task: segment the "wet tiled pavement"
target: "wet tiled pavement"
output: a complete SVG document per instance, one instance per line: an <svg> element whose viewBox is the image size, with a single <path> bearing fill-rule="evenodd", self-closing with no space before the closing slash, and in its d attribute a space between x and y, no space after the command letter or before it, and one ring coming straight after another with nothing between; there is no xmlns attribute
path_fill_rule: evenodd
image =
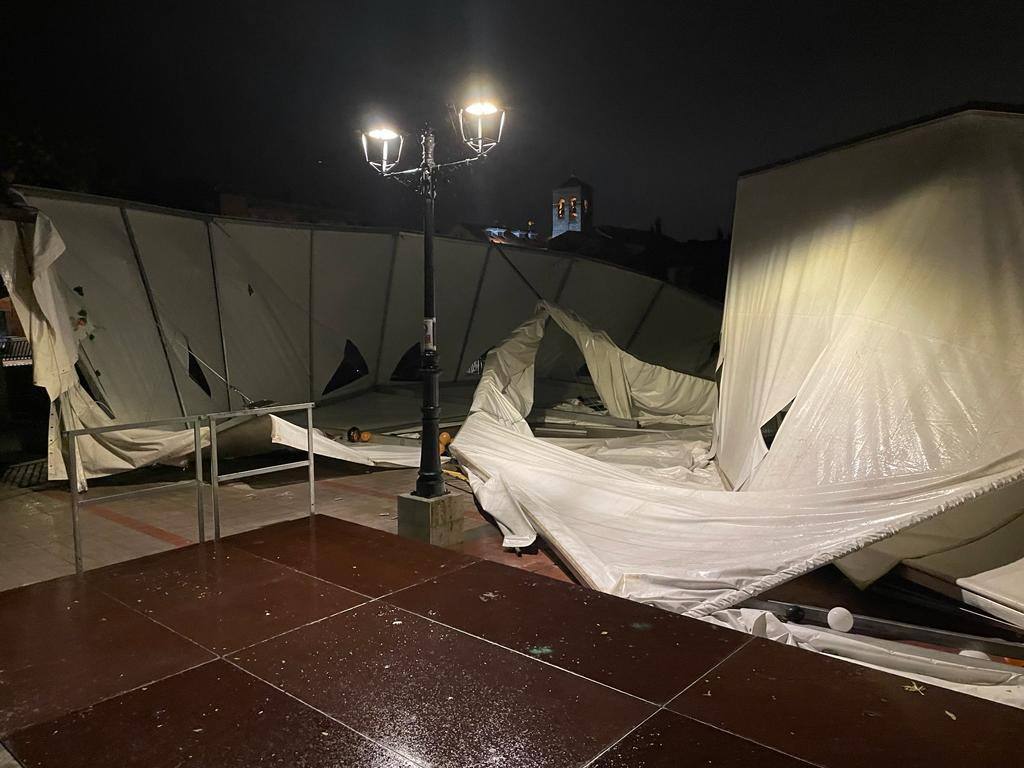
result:
<svg viewBox="0 0 1024 768"><path fill-rule="evenodd" d="M655 703L664 703L705 671L712 662L721 660L746 642L747 636L696 621L683 620L671 613L576 586L488 562L482 562L385 598L391 603L520 652L536 656L552 664Z"/></svg>
<svg viewBox="0 0 1024 768"><path fill-rule="evenodd" d="M497 765L518 767L731 766L1015 766L1024 712L767 642L452 551L428 547L350 523L319 516L315 522L296 520L225 538L220 545L194 546L0 594L0 739L23 766L451 766Z"/></svg>
<svg viewBox="0 0 1024 768"><path fill-rule="evenodd" d="M194 488L164 485L183 478L180 469L151 467L91 482L87 496L92 502L81 511L82 543L85 568L93 569L198 542ZM51 482L35 489L9 489L0 484L0 591L73 573L74 556L70 520L70 500L66 485ZM369 468L316 457L316 509L323 514L387 532L397 533L396 495L408 492L415 486L417 469ZM296 469L220 485L221 530L227 535L297 518L308 513L308 471ZM570 580L548 551L533 549L525 553L503 549L501 531L477 509L466 482L449 478L447 484L456 505L464 512L462 553L561 579ZM223 464L223 471L233 471L282 461L281 457L273 454ZM143 505L133 497L104 499L121 492L161 487L161 492L148 495ZM208 484L204 489L207 533L212 530L212 495Z"/></svg>

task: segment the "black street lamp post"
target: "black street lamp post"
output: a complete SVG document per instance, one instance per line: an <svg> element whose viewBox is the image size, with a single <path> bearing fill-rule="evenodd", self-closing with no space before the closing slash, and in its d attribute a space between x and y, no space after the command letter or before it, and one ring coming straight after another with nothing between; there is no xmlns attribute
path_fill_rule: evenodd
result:
<svg viewBox="0 0 1024 768"><path fill-rule="evenodd" d="M436 320L434 260L433 256L434 206L436 187L433 132L428 124L421 135L422 158L420 170L420 192L423 198L424 210L424 311L421 359L421 374L423 382L423 393L420 465L414 495L432 499L446 492L442 473L439 447L439 428L440 412L439 391L440 369L435 338Z"/></svg>
<svg viewBox="0 0 1024 768"><path fill-rule="evenodd" d="M438 182L441 174L449 172L483 158L500 141L506 114L489 102L475 102L457 113L463 142L476 154L468 158L438 165L434 159L435 138L432 128L427 124L420 134L421 160L419 167L401 171L393 170L400 160L404 140L397 132L386 128L378 128L363 134L362 140L366 161L382 176L395 179L415 188L423 199L424 294L423 333L421 352L421 369L423 392L420 465L414 495L429 499L444 495L446 491L442 473L439 446L440 399L439 394L440 369L436 340L435 276L434 269L434 209ZM397 150L392 159L391 152L396 141ZM371 141L378 150L371 154Z"/></svg>

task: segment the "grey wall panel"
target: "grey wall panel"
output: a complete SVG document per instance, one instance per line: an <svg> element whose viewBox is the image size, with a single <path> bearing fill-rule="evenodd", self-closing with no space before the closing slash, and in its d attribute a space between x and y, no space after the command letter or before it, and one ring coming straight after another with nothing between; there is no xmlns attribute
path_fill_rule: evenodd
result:
<svg viewBox="0 0 1024 768"><path fill-rule="evenodd" d="M330 397L372 386L377 365L396 235L380 233L314 231L313 236L313 264L314 396L318 399L324 396L324 389L342 361L347 339L355 344L368 366L368 375L339 390L326 394Z"/></svg>
<svg viewBox="0 0 1024 768"><path fill-rule="evenodd" d="M571 261L570 256L539 251L504 248L508 262L495 247L491 253L465 350L459 374L461 378L471 363L503 340L518 326L530 317L538 300L534 290L543 298L553 300ZM516 267L514 271L508 260ZM523 277L533 289L525 284Z"/></svg>
<svg viewBox="0 0 1024 768"><path fill-rule="evenodd" d="M436 303L437 309L437 342L442 370L442 381L453 381L458 360L463 345L475 294L487 251L487 244L441 238L435 240ZM391 288L380 372L381 383L386 383L403 354L422 338L423 278L422 235L400 233Z"/></svg>
<svg viewBox="0 0 1024 768"><path fill-rule="evenodd" d="M188 350L224 377L224 370L216 298L206 225L202 220L128 209L128 214L168 343L173 371L188 413L208 413L230 408L225 384L206 367L200 366L210 388L210 396L188 374Z"/></svg>
<svg viewBox="0 0 1024 768"><path fill-rule="evenodd" d="M308 396L309 262L310 234L309 230L215 221L211 229L217 266L223 324L231 382L253 399L269 399L281 402L305 402ZM232 407L242 406L240 399L232 396Z"/></svg>
<svg viewBox="0 0 1024 768"><path fill-rule="evenodd" d="M627 351L644 361L713 379L722 320L722 307L713 302L674 287L666 285L657 298Z"/></svg>
<svg viewBox="0 0 1024 768"><path fill-rule="evenodd" d="M586 320L592 327L603 330L620 346L625 346L631 338L659 286L659 280L601 263L578 259L574 265L559 301L562 306L574 311Z"/></svg>
<svg viewBox="0 0 1024 768"><path fill-rule="evenodd" d="M57 271L68 289L69 309L76 314L68 322L84 321L77 332L87 357L96 371L105 395L117 421L128 422L179 416L180 412L170 373L119 208L115 206L39 197L32 197L29 202L50 216L68 249L57 262Z"/></svg>

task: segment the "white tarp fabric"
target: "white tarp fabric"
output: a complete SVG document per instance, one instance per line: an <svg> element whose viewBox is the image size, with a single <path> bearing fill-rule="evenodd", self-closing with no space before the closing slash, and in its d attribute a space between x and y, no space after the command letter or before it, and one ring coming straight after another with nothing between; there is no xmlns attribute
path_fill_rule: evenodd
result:
<svg viewBox="0 0 1024 768"><path fill-rule="evenodd" d="M549 314L584 350L595 384L613 416L630 416L656 410L707 419L714 402L714 383L641 363L569 314L542 303L536 315L489 355L470 415L453 444L483 506L502 525L507 546L527 546L539 533L554 544L581 579L597 589L692 615L703 615L732 606L769 588L974 499L980 493L1021 481L1024 451L992 463L965 467L956 473L929 471L886 483L859 481L791 491L725 491L709 480L710 447L694 448L691 435L675 439L676 468L667 467L652 444L634 447L649 452L648 467L634 462L604 462L559 441L535 438L525 420L533 405L533 366ZM642 386L660 377L657 386Z"/></svg>
<svg viewBox="0 0 1024 768"><path fill-rule="evenodd" d="M215 220L210 225L219 292L224 342L230 382L254 400L265 399L283 403L304 402L309 399L308 359L310 231L301 229ZM231 408L244 407L239 397L234 394Z"/></svg>
<svg viewBox="0 0 1024 768"><path fill-rule="evenodd" d="M763 490L798 488L950 470L997 460L1024 447L1024 257L1024 116L967 112L740 179L721 356L722 403L717 424L719 466L735 487ZM792 400L793 405L767 453L759 428Z"/></svg>
<svg viewBox="0 0 1024 768"><path fill-rule="evenodd" d="M1003 465L1024 446L1024 115L969 111L740 179L721 355L721 405L716 422L716 453L721 471L735 487L760 491L834 487L842 483L875 482L894 489L906 479L928 475L961 477L967 468ZM1024 494L1009 490L1000 499L912 530L838 564L855 582L868 583L905 557L917 557L987 534L1024 510ZM768 452L759 427L792 401L791 407Z"/></svg>
<svg viewBox="0 0 1024 768"><path fill-rule="evenodd" d="M68 479L60 430L103 427L118 423L99 406L79 382L75 369L80 341L75 334L76 315L68 307L69 291L54 268L65 250L65 244L45 213L39 213L35 225L20 232L14 221L0 221L0 271L20 319L28 330L33 346L33 382L46 390L53 404L50 417L48 455L50 480ZM137 428L78 438L78 486L84 489L86 480L157 463L183 463L194 455L194 431L173 427ZM217 430L226 455L255 454L283 446L307 451L307 430L271 414L224 421ZM347 445L328 438L321 430L314 429L314 450L317 454L370 466L418 466L419 447L387 444ZM208 427L201 427L201 445L209 446ZM29 230L32 242L25 242Z"/></svg>
<svg viewBox="0 0 1024 768"><path fill-rule="evenodd" d="M497 509L508 510L510 536L528 541L541 526L558 533L559 546L571 552L585 578L608 591L700 614L721 609L834 559L858 552L842 564L867 583L905 556L918 557L990 532L1021 513L1024 463L1024 258L1024 117L966 113L748 178L740 184L721 361L723 386L715 427L718 468L740 493L725 493L700 487L652 486L636 474L611 482L604 464L532 439L523 425L538 334L525 326L508 342L506 352L491 355L478 395L477 412L456 442ZM768 453L759 427L792 401L792 406ZM609 396L611 413L626 412L616 396ZM894 549L868 547L893 536Z"/></svg>
<svg viewBox="0 0 1024 768"><path fill-rule="evenodd" d="M190 356L222 374L224 367L217 299L212 280L212 262L209 245L210 237L206 222L198 219L144 211L128 210L127 215L152 292L167 344L175 383L189 414L231 410L227 389L211 370L199 366L210 391L206 392L198 381L189 376Z"/></svg>
<svg viewBox="0 0 1024 768"><path fill-rule="evenodd" d="M507 481L522 452L522 467L538 465L556 473L576 471L563 462L583 461L591 472L609 472L609 483L616 475L645 483L660 478L663 482L686 481L717 485L717 474L707 472L709 456L707 441L694 440L692 433L661 432L630 438L600 441L543 441L535 438L525 420L534 405L535 363L550 319L579 347L599 396L613 417L681 424L709 424L714 408L716 388L714 382L645 363L619 349L605 333L592 329L579 317L547 302L539 302L535 315L489 354L468 418L451 447L468 471L476 495L504 530L506 546L528 546L536 537L534 510L507 488ZM581 498L573 507L585 509L592 499Z"/></svg>
<svg viewBox="0 0 1024 768"><path fill-rule="evenodd" d="M16 312L28 334L33 350L33 382L46 390L51 402L78 380L73 366L78 358L76 341L63 291L55 276L54 263L66 251L64 242L46 215L39 215L31 232L31 243L14 221L0 220L0 273L11 297Z"/></svg>
<svg viewBox="0 0 1024 768"><path fill-rule="evenodd" d="M536 315L489 355L470 415L452 445L482 506L500 523L507 546L523 547L542 534L583 582L600 590L751 633L1017 706L1024 706L1024 676L1012 668L819 629L782 624L768 613L729 608L750 596L889 535L903 527L970 501L981 487L1009 486L1020 481L1021 456L1010 457L1001 465L976 468L956 478L929 473L890 487L851 483L797 493L724 491L711 457L708 428L695 427L606 440L538 439L525 421L533 404L534 362L549 316L582 346L601 338L576 317L542 303ZM630 388L636 368L643 370L642 381L656 375L684 378L658 388L667 395L661 409L711 407L702 390L712 383L648 365L617 351L606 337L588 355L598 392L611 401ZM671 397L689 384L697 395L691 399ZM636 412L631 401L621 413ZM617 356L631 365L614 365Z"/></svg>
<svg viewBox="0 0 1024 768"><path fill-rule="evenodd" d="M78 439L80 489L85 489L85 479L105 476L155 464L182 465L194 458L194 431L190 428L183 429L170 426L165 428L153 427L107 432ZM219 452L222 458L263 454L280 447L308 451L307 429L272 414L237 417L220 422L217 429ZM421 453L416 446L377 444L348 444L332 439L319 429L313 428L313 451L318 455L369 466L396 467L417 467ZM114 423L76 383L61 396L61 414L65 429L108 426ZM59 441L54 439L51 451L52 479L67 479ZM209 427L200 426L200 444L205 449L210 446Z"/></svg>
<svg viewBox="0 0 1024 768"><path fill-rule="evenodd" d="M370 388L375 384L382 331L381 307L387 306L389 285L397 236L372 233L317 230L312 233L313 262L312 313L314 349L314 382L312 398L332 397ZM346 346L350 343L358 350L366 367L363 375L346 384L327 388L345 356Z"/></svg>
<svg viewBox="0 0 1024 768"><path fill-rule="evenodd" d="M409 359L419 342L422 238L419 234L225 219L31 187L25 190L27 201L52 219L69 252L50 269L66 305L61 316L70 319L86 387L118 422L139 422L243 407L241 392L253 400L296 402L373 394L371 388L388 385L400 360ZM437 236L434 244L439 273L438 328L445 385L477 378L479 358L516 327L538 297L555 301L561 294L592 309L611 324L619 340L631 340L660 363L677 370L704 371L721 325L721 306L622 269L565 254L461 240ZM652 325L654 317L690 317L686 332L663 333ZM51 475L61 477L58 423L51 424ZM568 384L575 381L575 367L551 372ZM6 260L15 258L12 244L4 247ZM92 469L116 465L104 459ZM150 291L143 282L141 268L145 269Z"/></svg>
<svg viewBox="0 0 1024 768"><path fill-rule="evenodd" d="M68 311L58 318L51 318L61 329L72 323L79 355L102 388L102 396L118 418L128 423L181 415L167 362L120 209L114 206L60 199L41 198L31 193L26 199L45 214L66 244L66 252L53 263L49 276L62 294Z"/></svg>
<svg viewBox="0 0 1024 768"><path fill-rule="evenodd" d="M783 622L769 612L749 609L728 609L705 618L708 622L810 651L822 653L886 672L898 672L901 676L1024 709L1024 674L1018 668L997 662L959 656L951 653L858 635L853 635L816 627Z"/></svg>

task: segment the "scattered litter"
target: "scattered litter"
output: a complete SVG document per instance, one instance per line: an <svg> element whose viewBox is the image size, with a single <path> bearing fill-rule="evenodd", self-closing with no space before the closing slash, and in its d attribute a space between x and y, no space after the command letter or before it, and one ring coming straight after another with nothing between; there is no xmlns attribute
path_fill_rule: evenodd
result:
<svg viewBox="0 0 1024 768"><path fill-rule="evenodd" d="M549 655L553 653L552 647L544 646L537 646L530 648L528 652L532 655L538 656Z"/></svg>
<svg viewBox="0 0 1024 768"><path fill-rule="evenodd" d="M498 593L491 591L480 594L479 597L480 601L485 602L495 599L499 597Z"/></svg>
<svg viewBox="0 0 1024 768"><path fill-rule="evenodd" d="M951 720L955 721L957 720L957 716L953 713L947 710L945 713Z"/></svg>
<svg viewBox="0 0 1024 768"><path fill-rule="evenodd" d="M399 620L395 619L397 620L391 621L392 625L399 625L403 624L402 620Z"/></svg>
<svg viewBox="0 0 1024 768"><path fill-rule="evenodd" d="M911 684L903 686L904 690L909 692L918 693L923 696L926 689L924 686L922 686L915 682L911 683Z"/></svg>
<svg viewBox="0 0 1024 768"><path fill-rule="evenodd" d="M195 733L199 733L203 732L203 728L197 728L192 730Z"/></svg>

